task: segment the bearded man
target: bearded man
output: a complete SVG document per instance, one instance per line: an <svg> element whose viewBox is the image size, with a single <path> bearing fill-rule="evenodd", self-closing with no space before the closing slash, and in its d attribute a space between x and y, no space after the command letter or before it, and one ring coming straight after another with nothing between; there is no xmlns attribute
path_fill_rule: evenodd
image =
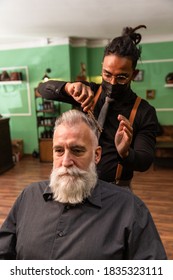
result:
<svg viewBox="0 0 173 280"><path fill-rule="evenodd" d="M71 110L66 112L56 121L53 139L53 168L49 180L34 183L24 189L17 199L8 216L2 226L0 232L0 259L41 260L97 260L101 259L110 260L135 259L167 259L166 254L162 243L150 213L145 204L128 189L122 188L110 183L102 181L97 179L96 165L99 161L101 156L101 148L98 144L97 129L94 120L78 110Z"/></svg>

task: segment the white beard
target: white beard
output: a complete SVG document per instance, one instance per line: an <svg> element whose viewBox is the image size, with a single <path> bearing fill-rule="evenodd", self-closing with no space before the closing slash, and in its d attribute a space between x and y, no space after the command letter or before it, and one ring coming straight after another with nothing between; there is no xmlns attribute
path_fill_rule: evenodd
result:
<svg viewBox="0 0 173 280"><path fill-rule="evenodd" d="M69 168L63 167L57 168L53 170L50 176L50 186L53 193L54 200L63 203L77 204L80 203L86 198L90 196L92 190L95 186L97 181L97 175L96 170L95 163L91 163L88 169L88 171L85 171L80 169L75 166Z"/></svg>

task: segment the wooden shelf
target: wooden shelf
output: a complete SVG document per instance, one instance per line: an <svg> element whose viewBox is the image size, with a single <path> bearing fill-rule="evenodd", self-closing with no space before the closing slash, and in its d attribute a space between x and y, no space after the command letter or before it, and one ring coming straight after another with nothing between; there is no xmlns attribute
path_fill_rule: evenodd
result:
<svg viewBox="0 0 173 280"><path fill-rule="evenodd" d="M40 113L55 113L57 112L53 109L44 109L42 110L38 110L35 112Z"/></svg>
<svg viewBox="0 0 173 280"><path fill-rule="evenodd" d="M54 140L52 139L54 138L39 138L39 141L48 142L52 141L51 142Z"/></svg>
<svg viewBox="0 0 173 280"><path fill-rule="evenodd" d="M42 97L38 92L37 88L34 89L35 93L35 106L36 110L37 126L37 130L39 145L39 157L41 162L52 162L53 160L53 154L52 150L53 142L52 135L53 137L53 132L54 124L56 120L57 114L59 114L59 106L57 110L56 105L55 107L56 101L52 100L48 100Z"/></svg>
<svg viewBox="0 0 173 280"><path fill-rule="evenodd" d="M173 88L173 84L165 84L165 87L172 88Z"/></svg>
<svg viewBox="0 0 173 280"><path fill-rule="evenodd" d="M14 81L0 81L0 85L15 85L22 84L22 80L18 80Z"/></svg>
<svg viewBox="0 0 173 280"><path fill-rule="evenodd" d="M53 153L52 149L53 143L53 139L51 138L42 138L40 139L39 140L39 145L40 161L43 162L53 162Z"/></svg>
<svg viewBox="0 0 173 280"><path fill-rule="evenodd" d="M54 125L52 124L38 124L39 127L54 127Z"/></svg>

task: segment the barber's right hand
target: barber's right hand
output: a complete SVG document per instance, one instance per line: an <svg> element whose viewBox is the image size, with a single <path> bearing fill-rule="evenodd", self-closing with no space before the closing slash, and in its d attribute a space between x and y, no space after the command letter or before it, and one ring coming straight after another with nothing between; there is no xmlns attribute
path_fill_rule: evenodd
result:
<svg viewBox="0 0 173 280"><path fill-rule="evenodd" d="M77 102L81 104L81 108L82 107L84 112L86 112L91 109L94 101L94 94L90 87L80 82L76 82L72 83L66 83L65 87L65 91L74 98Z"/></svg>

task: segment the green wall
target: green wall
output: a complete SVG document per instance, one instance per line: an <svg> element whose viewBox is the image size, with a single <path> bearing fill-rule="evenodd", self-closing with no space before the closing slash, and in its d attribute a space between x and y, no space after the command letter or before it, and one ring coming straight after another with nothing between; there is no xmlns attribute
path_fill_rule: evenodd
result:
<svg viewBox="0 0 173 280"><path fill-rule="evenodd" d="M50 77L54 78L55 77L59 79L68 80L70 79L70 60L69 45L63 45L61 46L51 46L34 48L18 49L14 50L0 51L0 68L12 67L16 67L18 69L19 66L27 66L28 70L29 78L30 100L31 104L31 115L27 116L25 115L15 116L11 115L10 119L11 139L23 139L24 143L24 153L32 153L34 149L38 149L37 129L36 122L35 106L34 89L38 84L41 80L45 72L46 68L51 68ZM25 90L16 93L16 99L13 100L13 111L8 110L7 114L16 114L20 113L19 103L21 103L23 107L27 107L24 103L27 98L26 80L22 83L22 88L24 85ZM6 104L11 102L12 95L8 94L4 102L4 87L8 88L9 86L5 85L5 86L0 85L0 102L1 106L7 106ZM66 110L71 107L69 105L61 104L62 110ZM21 86L16 86L19 88Z"/></svg>
<svg viewBox="0 0 173 280"><path fill-rule="evenodd" d="M0 51L0 68L13 67L20 69L19 67L26 67L28 74L28 84L26 81L26 70L22 68L24 80L22 85L12 86L0 85L0 113L12 114L10 117L11 139L19 138L24 140L24 153L32 153L34 149L38 149L37 129L36 122L35 106L34 89L41 80L47 68L51 68L51 72L48 76L61 80L74 81L80 72L80 62L86 63L86 70L88 81L101 82L101 66L103 55L104 47L75 47L68 44L67 45L51 46L32 48L27 48L12 50ZM149 103L155 107L157 112L158 118L161 124L173 124L173 88L168 88L164 87L165 83L165 78L168 73L173 71L173 42L164 42L162 43L142 44L142 61L138 63L137 68L144 71L143 80L132 82L132 87L137 94L146 100L146 90L155 90L155 99L147 99ZM61 103L61 111L69 110L72 106ZM28 91L27 87L29 84L29 97L31 104L31 111L28 115Z"/></svg>
<svg viewBox="0 0 173 280"><path fill-rule="evenodd" d="M95 79L96 76L99 77L101 76L102 63L103 57L104 48L102 47L98 48L98 47L96 48L89 48L88 51L88 61L89 67L88 72L89 70L90 79Z"/></svg>
<svg viewBox="0 0 173 280"><path fill-rule="evenodd" d="M138 65L138 69L144 70L144 77L143 81L133 82L133 88L141 97L146 98L146 90L155 90L155 99L147 99L156 109L159 120L161 124L173 125L173 88L165 88L165 78L168 73L173 72L173 42L161 42L163 43L142 44L142 61Z"/></svg>
<svg viewBox="0 0 173 280"><path fill-rule="evenodd" d="M81 69L80 64L83 63L86 65L86 75L88 75L88 60L87 47L76 47L70 46L70 54L71 72L71 81L75 81L77 76L80 74Z"/></svg>

